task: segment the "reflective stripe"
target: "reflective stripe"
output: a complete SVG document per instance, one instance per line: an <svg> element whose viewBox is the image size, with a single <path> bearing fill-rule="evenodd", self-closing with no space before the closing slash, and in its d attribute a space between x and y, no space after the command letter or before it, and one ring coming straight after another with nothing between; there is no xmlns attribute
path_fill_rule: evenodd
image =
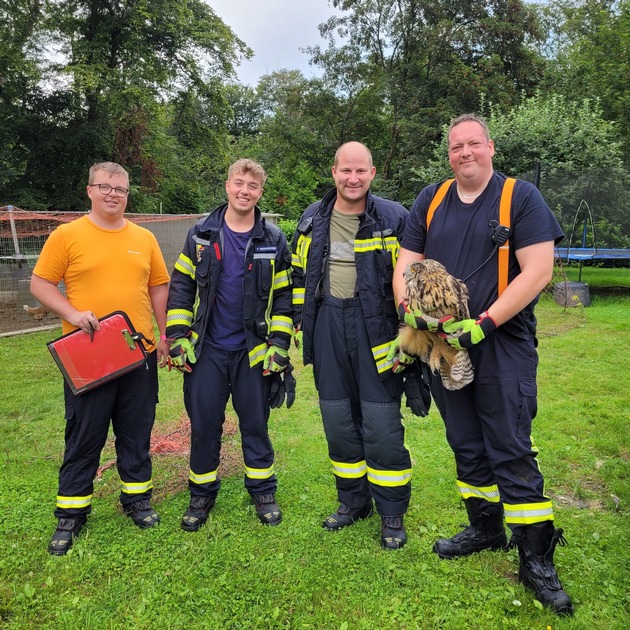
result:
<svg viewBox="0 0 630 630"><path fill-rule="evenodd" d="M291 274L291 270L283 270L285 271L280 271L275 275L274 280L273 287L274 291L289 286Z"/></svg>
<svg viewBox="0 0 630 630"><path fill-rule="evenodd" d="M274 473L274 469L273 465L266 469L248 468L250 467L245 466L245 473L248 478L253 479L267 479L271 477Z"/></svg>
<svg viewBox="0 0 630 630"><path fill-rule="evenodd" d="M305 296L305 287L299 288L294 287L292 291L292 301L293 305L303 305Z"/></svg>
<svg viewBox="0 0 630 630"><path fill-rule="evenodd" d="M263 361L266 353L269 346L265 343L264 343L257 346L248 353L250 367L252 367Z"/></svg>
<svg viewBox="0 0 630 630"><path fill-rule="evenodd" d="M504 504L505 518L507 524L531 524L554 519L552 501L546 501L546 502L516 505Z"/></svg>
<svg viewBox="0 0 630 630"><path fill-rule="evenodd" d="M392 252L397 252L399 248L399 243L397 237L393 236L388 236L383 238L379 237L373 237L369 239L354 239L354 251L363 253L369 251L384 250Z"/></svg>
<svg viewBox="0 0 630 630"><path fill-rule="evenodd" d="M367 472L368 481L376 485L388 487L393 487L406 485L410 482L412 474L412 469L406 469L398 471L384 470L378 470L368 467Z"/></svg>
<svg viewBox="0 0 630 630"><path fill-rule="evenodd" d="M58 495L56 499L57 500L56 507L65 509L76 508L81 508L90 507L92 499L92 495L73 497L61 496Z"/></svg>
<svg viewBox="0 0 630 630"><path fill-rule="evenodd" d="M367 466L365 460L355 463L347 463L337 462L331 459L330 461L335 475L344 478L359 478L365 476L367 470Z"/></svg>
<svg viewBox="0 0 630 630"><path fill-rule="evenodd" d="M153 488L153 480L151 479L147 481L138 483L136 482L133 483L121 481L121 489L123 493L128 494L139 494L144 493Z"/></svg>
<svg viewBox="0 0 630 630"><path fill-rule="evenodd" d="M496 503L500 502L500 497L498 487L496 484L486 487L476 487L458 480L457 481L457 486L460 493L464 499L471 498L479 498L484 499L490 502Z"/></svg>
<svg viewBox="0 0 630 630"><path fill-rule="evenodd" d="M302 267L302 262L298 255L296 253L292 253L292 267Z"/></svg>
<svg viewBox="0 0 630 630"><path fill-rule="evenodd" d="M392 368L394 364L394 359L387 359L387 355L389 352L392 342L388 342L372 348L372 353L376 364L377 372L382 373Z"/></svg>
<svg viewBox="0 0 630 630"><path fill-rule="evenodd" d="M279 315L276 315L272 317L270 332L283 332L292 335L293 333L293 324L291 318Z"/></svg>
<svg viewBox="0 0 630 630"><path fill-rule="evenodd" d="M303 235L298 238L298 241L296 247L296 253L292 255L292 259L298 259L293 262L294 266L297 266L305 268L308 260L308 255L311 244L311 240L310 236L305 236Z"/></svg>
<svg viewBox="0 0 630 630"><path fill-rule="evenodd" d="M202 474L195 474L190 468L189 473L189 480L196 484L202 484L215 482L217 479L217 474L218 470Z"/></svg>
<svg viewBox="0 0 630 630"><path fill-rule="evenodd" d="M167 319L166 326L183 325L188 327L192 326L193 320L193 312L183 309L170 309L167 313Z"/></svg>
<svg viewBox="0 0 630 630"><path fill-rule="evenodd" d="M196 268L191 259L186 256L182 253L179 257L175 265L175 269L176 269L185 275L189 276L195 280L195 274Z"/></svg>

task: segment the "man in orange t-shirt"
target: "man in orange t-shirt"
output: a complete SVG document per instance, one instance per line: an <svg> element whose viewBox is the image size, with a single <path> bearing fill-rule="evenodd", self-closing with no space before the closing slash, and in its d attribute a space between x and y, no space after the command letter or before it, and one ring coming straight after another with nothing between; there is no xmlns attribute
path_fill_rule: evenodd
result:
<svg viewBox="0 0 630 630"><path fill-rule="evenodd" d="M64 555L69 550L91 511L94 479L111 421L116 438L117 466L121 481L120 499L125 513L141 528L153 527L160 520L150 503L153 482L149 448L158 394L157 366L163 367L168 355L168 345L165 340L166 306L170 278L157 241L152 233L124 219L129 189L129 175L118 163L95 163L90 170L87 192L92 208L88 215L56 229L45 243L31 279L31 292L41 304L61 316L64 333L79 329L88 334L99 329L99 318L118 310L126 312L135 328L147 338L149 354L146 365L76 397L64 382L66 431L64 459L59 474L59 486L55 514L59 522L48 548L52 555ZM157 323L160 339L157 345L154 340L153 314ZM63 279L66 296L57 287Z"/></svg>

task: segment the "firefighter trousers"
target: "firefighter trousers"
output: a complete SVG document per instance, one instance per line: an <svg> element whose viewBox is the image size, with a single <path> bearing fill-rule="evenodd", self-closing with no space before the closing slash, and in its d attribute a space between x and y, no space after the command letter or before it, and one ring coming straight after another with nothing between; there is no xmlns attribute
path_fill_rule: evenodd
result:
<svg viewBox="0 0 630 630"><path fill-rule="evenodd" d="M116 461L121 483L120 501L123 505L150 498L153 486L150 453L150 438L155 418L155 411L158 398L157 353L153 351L148 357L145 364L129 373L78 396L74 395L68 385L64 381L65 415L65 453L59 476L59 484L55 516L59 518L90 513L94 479L98 469L101 451L106 443L110 422L115 436Z"/></svg>
<svg viewBox="0 0 630 630"><path fill-rule="evenodd" d="M404 442L404 429L400 407L402 392L402 377L390 371L383 378L378 375L365 323L363 310L357 298L346 299L324 298L319 310L315 326L313 359L315 383L318 391L321 413L337 489L338 500L350 507L361 507L374 499L378 513L382 516L400 516L407 512L411 491L411 459Z"/></svg>
<svg viewBox="0 0 630 630"><path fill-rule="evenodd" d="M213 497L217 495L220 485L218 470L226 406L231 395L232 404L239 421L245 470L244 484L250 494L275 493L277 484L274 469L274 452L268 432L270 379L262 374L262 364L250 368L247 349L231 351L214 348L206 344L191 373L184 374L184 401L191 423L191 446L189 484L191 495Z"/></svg>
<svg viewBox="0 0 630 630"><path fill-rule="evenodd" d="M544 493L544 480L537 463L537 451L531 439L532 422L537 410L535 370L527 374L511 375L507 371L502 375L496 375L491 379L484 379L484 375L477 372L475 379L471 384L458 391L446 391L439 378L434 378L431 386L433 397L445 423L447 439L454 453L457 467L457 484L462 498L478 497L489 511L504 509L508 526L525 525L553 519L552 503Z"/></svg>

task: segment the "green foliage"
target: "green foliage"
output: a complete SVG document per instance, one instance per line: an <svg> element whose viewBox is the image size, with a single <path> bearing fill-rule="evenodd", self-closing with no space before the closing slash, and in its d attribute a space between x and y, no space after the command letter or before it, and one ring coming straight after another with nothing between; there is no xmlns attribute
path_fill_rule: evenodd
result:
<svg viewBox="0 0 630 630"><path fill-rule="evenodd" d="M559 0L542 8L543 14L548 21L553 53L544 84L548 91L560 93L573 100L579 101L589 95L596 95L600 99L604 118L617 123L626 156L630 146L630 88L627 78L630 74L630 0Z"/></svg>
<svg viewBox="0 0 630 630"><path fill-rule="evenodd" d="M278 222L278 226L282 231L287 239L287 243L291 244L298 223L298 219L280 219Z"/></svg>
<svg viewBox="0 0 630 630"><path fill-rule="evenodd" d="M597 245L601 247L625 247L630 233L630 177L624 165L622 149L614 124L604 119L599 100L587 98L577 103L559 95L546 96L538 93L506 111L494 103L487 106L486 118L495 144L494 168L507 174L533 179L533 167L538 161L542 168L539 186L546 200L568 235L584 200L591 209L594 220ZM448 163L446 129L444 125L441 141L433 147L433 156L424 167L417 170L415 174L419 184L418 190L429 183L444 180L452 174ZM581 234L583 214L579 212L577 228ZM592 230L589 230L588 246L592 245ZM573 240L572 245L577 247L582 240Z"/></svg>
<svg viewBox="0 0 630 630"><path fill-rule="evenodd" d="M268 173L269 177L265 186L265 191L262 204L267 211L281 214L285 219L297 220L308 206L316 200L316 191L318 179L311 167L302 162L298 164L289 171L276 166Z"/></svg>

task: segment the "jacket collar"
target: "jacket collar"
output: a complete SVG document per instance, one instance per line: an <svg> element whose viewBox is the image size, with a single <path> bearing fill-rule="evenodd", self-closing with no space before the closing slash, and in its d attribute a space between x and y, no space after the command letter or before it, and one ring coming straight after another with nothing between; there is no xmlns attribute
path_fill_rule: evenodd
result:
<svg viewBox="0 0 630 630"><path fill-rule="evenodd" d="M200 232L204 232L217 231L223 228L225 221L225 215L228 204L225 203L213 209L205 219L203 219L199 229ZM254 210L255 214L255 218L254 225L252 229L252 238L260 238L264 236L264 232L266 221L262 216L260 209L256 206Z"/></svg>
<svg viewBox="0 0 630 630"><path fill-rule="evenodd" d="M365 212L361 214L361 225L365 225L367 223L373 223L378 220L374 197L369 189L366 198L366 207ZM334 207L337 196L337 191L336 188L329 191L323 198L320 204L319 213L323 216L328 216L331 214Z"/></svg>

